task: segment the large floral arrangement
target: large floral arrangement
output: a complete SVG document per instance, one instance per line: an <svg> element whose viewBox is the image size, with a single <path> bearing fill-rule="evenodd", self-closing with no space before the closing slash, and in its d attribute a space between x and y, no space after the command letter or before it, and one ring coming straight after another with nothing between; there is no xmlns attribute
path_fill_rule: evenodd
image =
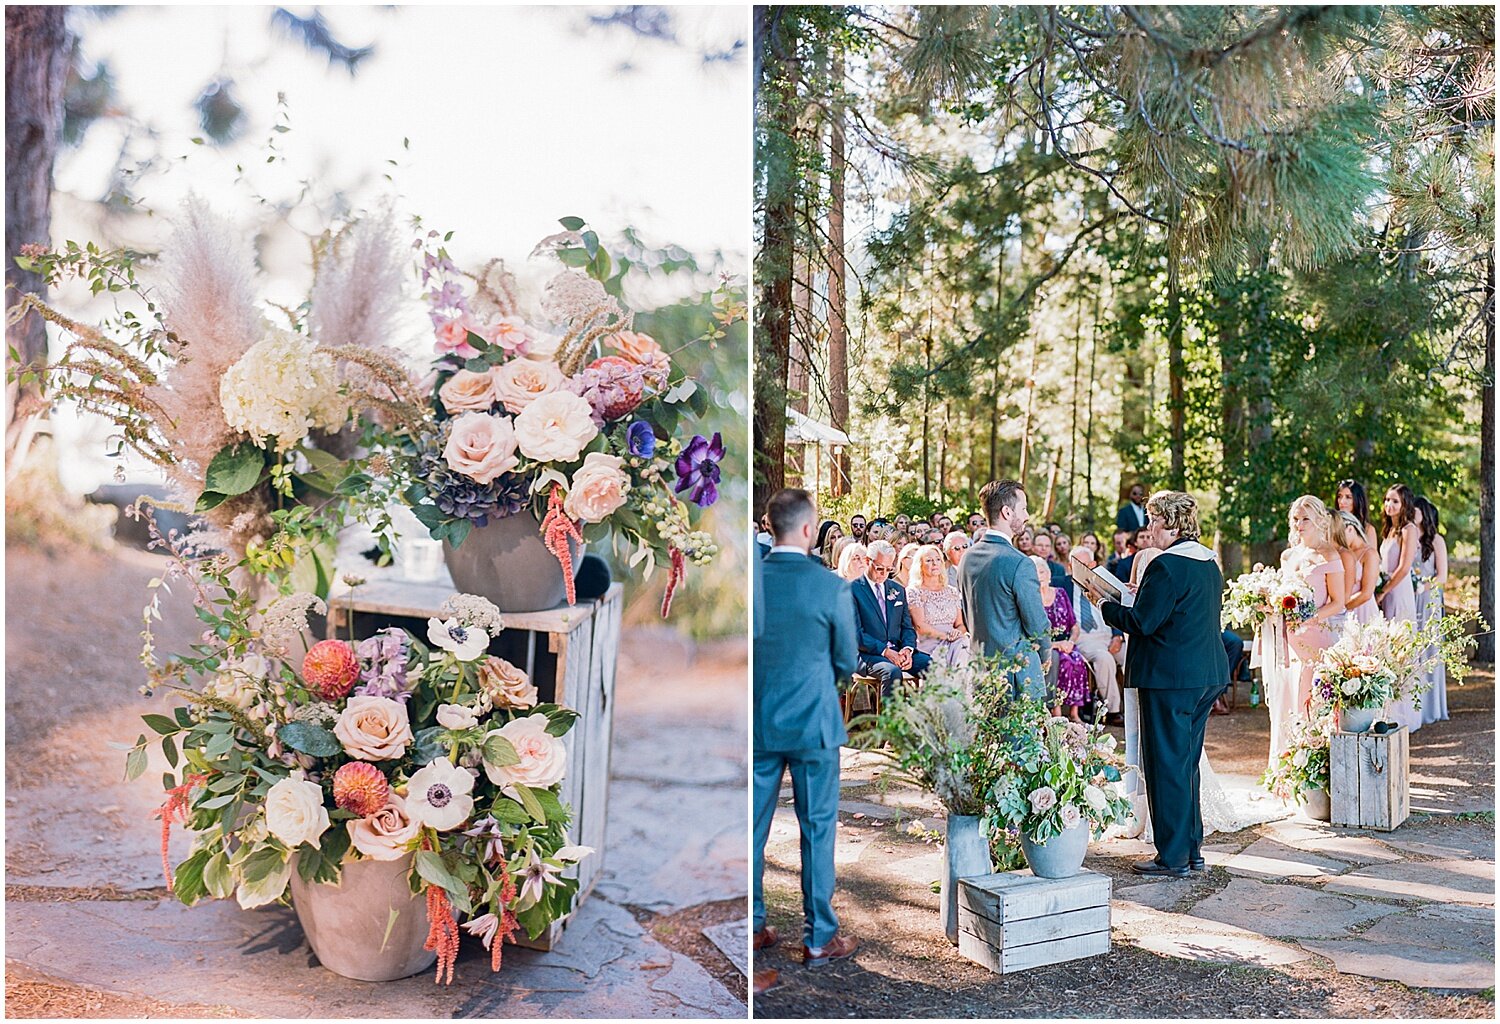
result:
<svg viewBox="0 0 1500 1024"><path fill-rule="evenodd" d="M1398 674L1386 660L1391 654L1388 638L1373 632L1357 632L1352 635L1347 634L1323 653L1315 668L1314 684L1318 698L1334 708L1365 709L1380 709L1397 698ZM1381 643L1372 643L1379 636ZM1398 628L1408 627L1404 622Z"/></svg>
<svg viewBox="0 0 1500 1024"><path fill-rule="evenodd" d="M1225 624L1237 628L1257 629L1272 616L1281 616L1289 629L1309 620L1316 612L1313 592L1301 575L1287 568L1271 568L1258 564L1250 571L1229 582L1221 613Z"/></svg>
<svg viewBox="0 0 1500 1024"><path fill-rule="evenodd" d="M857 735L856 742L869 750L888 746L894 762L888 774L934 794L951 815L980 815L985 810L977 776L980 755L977 724L970 710L975 686L987 675L980 662L952 666L934 665L919 688L899 687L883 701L872 728Z"/></svg>
<svg viewBox="0 0 1500 1024"><path fill-rule="evenodd" d="M1467 667L1467 658L1477 644L1470 628L1485 628L1482 619L1470 612L1436 618L1419 630L1412 622L1380 618L1366 624L1347 622L1340 639L1323 653L1315 669L1315 696L1338 708L1372 709L1395 701L1410 700L1418 708L1428 684L1421 671L1435 658L1444 661L1451 676L1461 682Z"/></svg>
<svg viewBox="0 0 1500 1024"><path fill-rule="evenodd" d="M1321 702L1314 706L1319 709L1311 721L1299 719L1292 723L1288 748L1278 757L1276 765L1266 770L1261 779L1261 784L1282 800L1306 801L1306 791L1328 790L1330 785L1330 739L1335 723L1332 706Z"/></svg>
<svg viewBox="0 0 1500 1024"><path fill-rule="evenodd" d="M425 894L438 979L451 981L461 927L482 940L498 971L503 941L521 929L533 937L570 909L578 882L563 875L567 866L593 851L565 843L570 811L558 799L567 759L562 740L577 714L558 705L538 704L536 689L516 666L487 654L491 637L504 627L497 609L482 598L457 594L428 625L425 638L391 627L358 642L332 638L308 644L306 614L324 608L316 595L292 592L253 616L219 563L190 563L173 550L175 575L192 580L208 638L155 680L184 702L171 713L144 716L153 736L141 735L126 757L129 778L144 773L149 746L158 743L170 769L161 780L167 796L160 808L163 865L168 887L184 904L233 896L244 909L288 899L292 871L308 882L336 882L349 859L408 862L412 893ZM172 824L184 824L193 835L191 854L173 869L167 853Z"/></svg>
<svg viewBox="0 0 1500 1024"><path fill-rule="evenodd" d="M424 251L421 275L436 337L428 425L407 439L413 478L405 496L434 538L461 544L472 528L530 509L537 516L548 548L560 561L570 602L575 599L569 542L615 533L635 546L629 564L667 562L670 576L662 611L664 617L687 563L705 564L718 552L711 535L693 527L693 513L717 501L724 447L721 435L683 437L677 429L683 414L702 415L707 392L674 366L671 356L653 337L632 330L632 316L606 288L611 258L578 218L563 219L564 232L543 241L534 255L558 259L560 266L534 305L523 306L514 276L496 259L472 276L458 270L433 232Z"/></svg>
<svg viewBox="0 0 1500 1024"><path fill-rule="evenodd" d="M1119 791L1123 763L1114 737L1098 727L1052 715L1043 704L1027 696L1010 697L997 716L986 718L982 731L987 739L984 795L988 818L994 825L1041 843L1083 822L1095 836L1101 835L1108 826L1128 819L1132 805Z"/></svg>

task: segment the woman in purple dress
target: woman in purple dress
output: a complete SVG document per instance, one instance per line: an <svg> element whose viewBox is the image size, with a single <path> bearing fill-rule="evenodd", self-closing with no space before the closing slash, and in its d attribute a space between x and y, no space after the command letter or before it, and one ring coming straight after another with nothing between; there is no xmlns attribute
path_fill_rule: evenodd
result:
<svg viewBox="0 0 1500 1024"><path fill-rule="evenodd" d="M1080 630L1070 600L1064 590L1050 586L1050 568L1044 558L1031 556L1038 571L1042 603L1052 630L1052 654L1047 673L1049 690L1056 691L1059 704L1057 714L1065 706L1067 717L1080 721L1079 708L1088 702L1089 691L1086 661L1074 646Z"/></svg>

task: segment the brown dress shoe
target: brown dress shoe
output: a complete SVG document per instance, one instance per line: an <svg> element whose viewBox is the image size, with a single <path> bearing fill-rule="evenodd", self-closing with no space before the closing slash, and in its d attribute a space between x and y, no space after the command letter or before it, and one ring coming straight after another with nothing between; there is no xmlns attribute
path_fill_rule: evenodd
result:
<svg viewBox="0 0 1500 1024"><path fill-rule="evenodd" d="M755 932L753 938L753 949L758 950L776 946L779 941L779 935L774 926L767 925L760 930Z"/></svg>
<svg viewBox="0 0 1500 1024"><path fill-rule="evenodd" d="M758 996L779 986L780 981L778 972L774 969L767 968L753 972L753 991Z"/></svg>
<svg viewBox="0 0 1500 1024"><path fill-rule="evenodd" d="M838 932L825 946L819 948L803 947L803 960L805 965L811 967L850 957L857 949L859 940Z"/></svg>

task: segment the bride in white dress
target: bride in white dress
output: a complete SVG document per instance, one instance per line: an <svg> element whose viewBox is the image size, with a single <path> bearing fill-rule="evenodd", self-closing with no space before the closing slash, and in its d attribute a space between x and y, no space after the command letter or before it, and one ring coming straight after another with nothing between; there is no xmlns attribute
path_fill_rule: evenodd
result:
<svg viewBox="0 0 1500 1024"><path fill-rule="evenodd" d="M1200 757L1200 806L1204 835L1235 832L1254 825L1290 816L1291 810L1257 790L1241 793L1229 790L1220 782L1211 765L1205 748ZM1132 687L1124 690L1125 757L1127 766L1124 783L1126 794L1132 802L1132 819L1125 827L1123 837L1154 841L1140 757L1140 724L1138 691ZM1138 588L1146 567L1161 552L1156 549L1141 549L1133 559L1130 584Z"/></svg>

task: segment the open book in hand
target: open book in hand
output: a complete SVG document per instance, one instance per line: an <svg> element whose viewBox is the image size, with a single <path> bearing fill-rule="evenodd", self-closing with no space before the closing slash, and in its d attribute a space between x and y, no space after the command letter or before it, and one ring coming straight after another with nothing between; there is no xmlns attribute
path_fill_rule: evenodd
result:
<svg viewBox="0 0 1500 1024"><path fill-rule="evenodd" d="M1122 581L1103 568L1086 566L1083 561L1075 556L1070 555L1070 574L1096 602L1113 601L1130 608L1133 604L1135 596Z"/></svg>

